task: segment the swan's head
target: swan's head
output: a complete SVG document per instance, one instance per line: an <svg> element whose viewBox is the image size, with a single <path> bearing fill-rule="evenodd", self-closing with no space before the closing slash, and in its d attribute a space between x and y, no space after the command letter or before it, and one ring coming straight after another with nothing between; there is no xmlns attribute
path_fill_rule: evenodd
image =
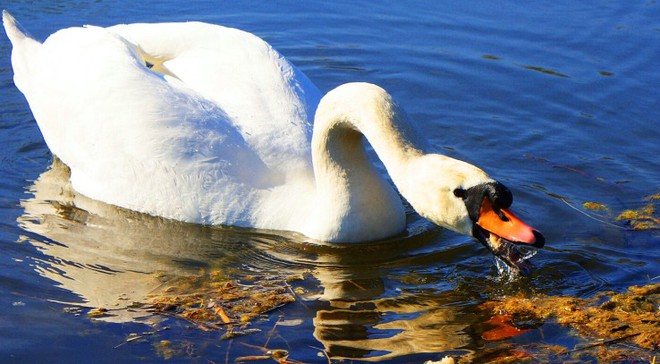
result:
<svg viewBox="0 0 660 364"><path fill-rule="evenodd" d="M523 245L538 248L543 247L545 240L541 233L523 222L512 213L509 209L513 201L512 192L502 184L492 179L482 170L470 164L437 154L426 154L413 163L408 171L405 186L401 191L417 212L435 224L475 238L490 249L492 253L513 269L525 275L531 268L514 245Z"/></svg>

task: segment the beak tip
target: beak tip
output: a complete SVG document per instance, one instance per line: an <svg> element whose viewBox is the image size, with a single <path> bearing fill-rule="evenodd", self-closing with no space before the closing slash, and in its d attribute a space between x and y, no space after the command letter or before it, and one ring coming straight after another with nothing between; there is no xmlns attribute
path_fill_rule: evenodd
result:
<svg viewBox="0 0 660 364"><path fill-rule="evenodd" d="M533 246L540 249L541 247L542 249L545 244L545 239L543 235L537 230L533 230L532 232L535 238L535 239L532 245Z"/></svg>

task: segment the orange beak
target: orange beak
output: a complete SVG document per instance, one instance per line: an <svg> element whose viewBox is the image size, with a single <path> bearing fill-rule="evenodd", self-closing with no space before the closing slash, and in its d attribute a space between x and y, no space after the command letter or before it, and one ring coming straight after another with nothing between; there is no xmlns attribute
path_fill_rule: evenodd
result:
<svg viewBox="0 0 660 364"><path fill-rule="evenodd" d="M513 213L507 209L501 209L498 211L493 210L493 205L489 198L485 197L482 203L477 224L482 228L490 233L498 236L514 243L519 243L528 244L540 248L545 244L541 234L518 218Z"/></svg>

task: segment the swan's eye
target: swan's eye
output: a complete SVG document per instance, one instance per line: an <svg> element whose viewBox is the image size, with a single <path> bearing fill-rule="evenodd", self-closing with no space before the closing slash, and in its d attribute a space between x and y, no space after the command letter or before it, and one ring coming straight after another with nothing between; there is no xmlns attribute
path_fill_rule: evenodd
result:
<svg viewBox="0 0 660 364"><path fill-rule="evenodd" d="M467 192L466 190L461 188L458 188L453 191L453 193L454 195L459 198L464 199L467 197Z"/></svg>

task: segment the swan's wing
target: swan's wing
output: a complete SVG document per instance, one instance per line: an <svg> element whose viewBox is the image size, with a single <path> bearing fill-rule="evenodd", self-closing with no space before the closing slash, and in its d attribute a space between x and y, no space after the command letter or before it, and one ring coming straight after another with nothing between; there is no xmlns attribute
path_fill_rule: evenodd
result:
<svg viewBox="0 0 660 364"><path fill-rule="evenodd" d="M110 28L139 47L145 60L153 64L153 69L176 78L196 92L220 106L229 116L231 120L256 153L270 166L275 166L279 169L311 169L310 145L313 116L320 97L319 91L303 73L298 70L268 44L256 36L240 30L202 23L192 22L186 23L135 24L114 26Z"/></svg>
<svg viewBox="0 0 660 364"><path fill-rule="evenodd" d="M50 36L29 61L28 74L16 72L17 84L25 94L49 148L71 168L73 188L89 197L120 206L148 213L190 222L249 224L250 204L255 203L255 191L278 183L277 178L240 134L220 107L174 79L170 82L145 67L135 48L128 42L106 29L91 27L65 29ZM21 58L21 48L14 47L15 59Z"/></svg>

